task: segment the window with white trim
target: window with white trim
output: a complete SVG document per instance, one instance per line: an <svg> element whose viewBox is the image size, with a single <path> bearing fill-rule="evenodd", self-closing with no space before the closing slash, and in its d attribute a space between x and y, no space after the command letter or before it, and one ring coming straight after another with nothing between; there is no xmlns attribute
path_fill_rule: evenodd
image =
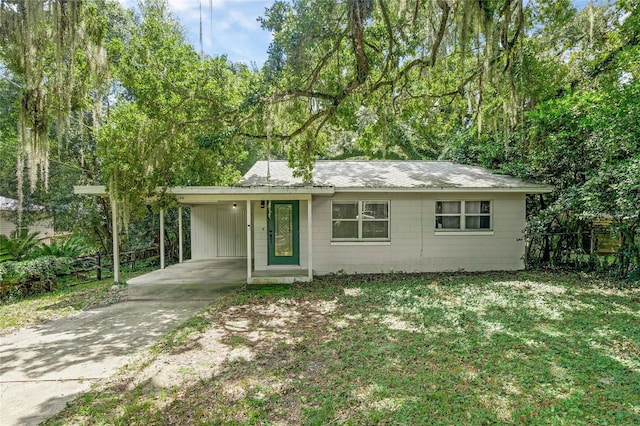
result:
<svg viewBox="0 0 640 426"><path fill-rule="evenodd" d="M435 224L436 230L491 230L491 201L466 201L436 201Z"/></svg>
<svg viewBox="0 0 640 426"><path fill-rule="evenodd" d="M332 200L332 241L389 241L389 200L355 201L344 201Z"/></svg>

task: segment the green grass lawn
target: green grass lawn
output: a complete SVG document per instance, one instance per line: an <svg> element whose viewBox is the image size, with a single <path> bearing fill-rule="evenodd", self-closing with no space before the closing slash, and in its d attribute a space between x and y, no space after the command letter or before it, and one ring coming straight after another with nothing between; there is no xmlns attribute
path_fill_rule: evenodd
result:
<svg viewBox="0 0 640 426"><path fill-rule="evenodd" d="M17 329L69 316L84 310L117 302L124 296L126 287L121 286L113 288L113 281L109 278L99 281L94 281L82 283L76 283L74 277L70 277L65 281L60 283L58 289L52 292L29 296L18 300L4 301L0 303L0 336ZM124 280L149 271L149 269L146 269L122 275Z"/></svg>
<svg viewBox="0 0 640 426"><path fill-rule="evenodd" d="M489 424L499 423L571 425L580 424L640 424L640 289L592 280L586 276L537 272L398 276L333 277L285 290L249 291L228 297L187 322L117 376L77 400L47 424Z"/></svg>

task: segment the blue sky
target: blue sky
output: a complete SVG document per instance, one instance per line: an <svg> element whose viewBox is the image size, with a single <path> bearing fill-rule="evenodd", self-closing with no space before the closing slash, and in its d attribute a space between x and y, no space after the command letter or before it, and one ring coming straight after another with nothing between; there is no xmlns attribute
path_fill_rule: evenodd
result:
<svg viewBox="0 0 640 426"><path fill-rule="evenodd" d="M205 54L212 55L226 54L231 61L255 65L260 68L267 58L267 50L271 40L271 34L261 28L257 18L264 15L265 9L273 4L275 0L167 0L170 6L184 27L186 36L199 53L200 49L199 34L200 28L200 13L202 13L203 47ZM579 8L585 7L589 0L573 0L572 3ZM130 7L137 4L137 0L120 0L125 6ZM607 0L596 0L598 4Z"/></svg>
<svg viewBox="0 0 640 426"><path fill-rule="evenodd" d="M257 18L264 15L265 9L273 4L275 0L168 0L169 5L184 27L186 37L199 53L200 51L199 33L200 29L200 13L202 13L203 47L205 54L212 55L226 54L231 61L249 64L255 63L260 68L267 58L267 50L271 40L271 34L261 28ZM132 7L137 4L137 0L118 0L127 7Z"/></svg>

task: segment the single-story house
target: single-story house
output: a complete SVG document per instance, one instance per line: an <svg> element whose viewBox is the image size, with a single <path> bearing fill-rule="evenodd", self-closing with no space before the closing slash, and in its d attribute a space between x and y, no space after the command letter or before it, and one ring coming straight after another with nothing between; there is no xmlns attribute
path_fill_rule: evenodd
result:
<svg viewBox="0 0 640 426"><path fill-rule="evenodd" d="M234 187L174 187L169 189L181 205L191 209L191 259L247 258L247 283L290 282L294 280L311 280L313 276L334 273L356 273L512 270L524 269L525 195L550 192L551 187L493 173L487 169L440 161L315 161L311 183L295 177L285 161L258 161ZM75 192L104 196L104 188L78 187Z"/></svg>
<svg viewBox="0 0 640 426"><path fill-rule="evenodd" d="M38 239L49 242L54 235L53 219L44 213L45 210L43 206L31 204L23 207L25 211L37 214L39 218L29 226L29 233L38 232ZM16 225L10 219L10 215L15 214L18 209L18 200L2 196L0 196L0 235L10 236L16 229Z"/></svg>

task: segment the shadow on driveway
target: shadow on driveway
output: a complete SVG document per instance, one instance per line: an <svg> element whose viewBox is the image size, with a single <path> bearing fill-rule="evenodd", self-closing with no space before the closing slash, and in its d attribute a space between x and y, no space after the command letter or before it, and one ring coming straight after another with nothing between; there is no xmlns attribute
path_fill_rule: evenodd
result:
<svg viewBox="0 0 640 426"><path fill-rule="evenodd" d="M91 382L109 377L119 368L127 364L140 349L150 346L161 336L187 319L212 301L241 287L243 282L230 283L224 279L215 282L181 284L145 282L129 284L128 298L120 303L83 312L75 316L50 322L41 326L19 330L12 334L0 338L0 408L3 426L37 424L64 408L66 402L90 388Z"/></svg>

